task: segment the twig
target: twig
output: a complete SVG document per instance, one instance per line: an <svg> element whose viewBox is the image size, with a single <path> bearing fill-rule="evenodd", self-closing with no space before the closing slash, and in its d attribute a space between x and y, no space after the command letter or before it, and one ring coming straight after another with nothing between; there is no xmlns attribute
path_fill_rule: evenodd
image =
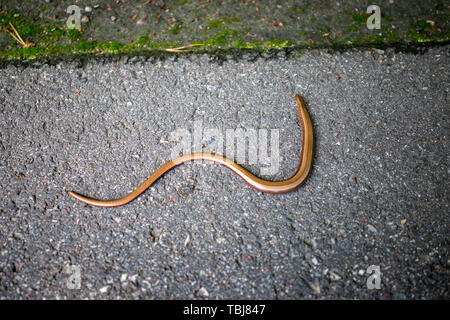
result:
<svg viewBox="0 0 450 320"><path fill-rule="evenodd" d="M26 43L21 37L20 35L15 28L11 22L9 22L9 23L12 28L14 32L14 35L12 32L5 28L5 29L16 41L20 43L23 47L24 48L35 46L35 44L30 42L31 43Z"/></svg>
<svg viewBox="0 0 450 320"><path fill-rule="evenodd" d="M202 46L205 44L190 44L188 45L175 48L169 48L163 49L164 51L173 52L186 52L195 51L193 50L185 50L192 47L201 46Z"/></svg>

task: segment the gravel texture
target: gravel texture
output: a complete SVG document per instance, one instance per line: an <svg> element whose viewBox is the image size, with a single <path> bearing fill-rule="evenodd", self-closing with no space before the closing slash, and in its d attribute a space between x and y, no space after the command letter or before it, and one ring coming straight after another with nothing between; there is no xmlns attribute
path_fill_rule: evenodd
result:
<svg viewBox="0 0 450 320"><path fill-rule="evenodd" d="M449 270L449 184L449 46L430 49L422 55L379 50L330 54L320 50L284 58L217 62L203 55L160 61L126 60L21 67L9 66L0 71L0 297L4 299L91 299L114 298L285 299L360 298L365 299L448 298ZM222 129L248 127L280 130L280 171L267 179L279 180L293 175L298 164L301 134L294 98L296 92L305 97L315 127L316 151L312 174L300 190L284 195L270 195L253 190L227 169L216 164L190 163L171 171L134 202L122 207L105 209L88 206L70 197L64 190L72 190L100 198L118 198L131 191L169 159L174 144L169 138L171 132L182 127L192 131L194 121L203 120L203 126ZM367 267L380 266L381 289L369 290ZM68 289L69 267L80 267L81 289ZM261 165L244 165L258 175Z"/></svg>

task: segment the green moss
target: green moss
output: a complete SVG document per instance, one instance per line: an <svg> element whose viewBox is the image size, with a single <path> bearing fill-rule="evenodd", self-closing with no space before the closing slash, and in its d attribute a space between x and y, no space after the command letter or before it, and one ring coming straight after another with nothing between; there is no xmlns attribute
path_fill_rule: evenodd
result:
<svg viewBox="0 0 450 320"><path fill-rule="evenodd" d="M97 47L97 43L94 41L87 41L89 42L80 41L76 47L75 48L83 52L87 52L92 51Z"/></svg>
<svg viewBox="0 0 450 320"><path fill-rule="evenodd" d="M18 49L10 50L6 52L0 52L0 57L6 57L10 60L29 59L33 59L37 58L41 56L50 56L68 52L72 49L68 46L49 46L47 47L30 47Z"/></svg>
<svg viewBox="0 0 450 320"><path fill-rule="evenodd" d="M0 14L0 26L9 26L9 23L11 23L16 27L20 26L26 23L25 18L18 13L13 9L9 11L1 11Z"/></svg>
<svg viewBox="0 0 450 320"><path fill-rule="evenodd" d="M307 9L302 7L298 7L294 5L292 8L293 11L300 14L305 14L307 10Z"/></svg>
<svg viewBox="0 0 450 320"><path fill-rule="evenodd" d="M236 48L255 49L260 48L260 44L256 43L248 42L243 42L242 40L238 40L233 43L233 46Z"/></svg>
<svg viewBox="0 0 450 320"><path fill-rule="evenodd" d="M107 42L105 43L99 43L97 46L98 49L108 53L120 53L127 45L121 43L115 42Z"/></svg>
<svg viewBox="0 0 450 320"><path fill-rule="evenodd" d="M383 34L386 40L391 42L395 42L399 41L399 37L390 29L385 29L383 32Z"/></svg>
<svg viewBox="0 0 450 320"><path fill-rule="evenodd" d="M448 42L450 39L450 33L444 33L438 37L434 36L427 36L426 34L422 34L415 32L408 32L407 35L409 38L410 42L424 43L437 42Z"/></svg>
<svg viewBox="0 0 450 320"><path fill-rule="evenodd" d="M149 39L148 36L138 36L138 37L135 43L141 46L143 46L149 43Z"/></svg>
<svg viewBox="0 0 450 320"><path fill-rule="evenodd" d="M264 43L264 47L269 49L274 48L280 49L293 46L293 45L290 41L286 40L271 40L273 41L268 41Z"/></svg>
<svg viewBox="0 0 450 320"><path fill-rule="evenodd" d="M326 26L321 26L319 30L321 34L328 33L330 33L331 32L330 27Z"/></svg>
<svg viewBox="0 0 450 320"><path fill-rule="evenodd" d="M207 46L223 46L230 42L233 38L237 37L237 32L235 31L224 30L219 33L214 37L209 39L209 40L202 42L197 42L197 43L206 45Z"/></svg>
<svg viewBox="0 0 450 320"><path fill-rule="evenodd" d="M43 47L32 47L0 51L0 59L14 60L31 59L35 59L41 57L46 57L59 56L63 54L83 54L92 55L115 54L135 54L145 48L151 52L177 47L183 45L179 43L151 43L147 36L140 36L136 41L130 44L126 44L114 42L106 42L100 43L93 41L81 41L75 45L51 45ZM304 48L309 48L310 44L306 41L299 45L294 46L294 44L287 40L274 40L263 42L246 42L241 39L233 41L230 39L237 37L236 33L227 31L221 33L205 42L193 42L206 45L199 48L200 52L208 51L213 52L217 49L228 48L269 51L275 49L283 49L289 47L294 47L298 50ZM351 39L343 38L338 42L332 44L334 48L351 47L357 46L361 47L375 45L383 45L391 43L399 43L399 37L386 30L380 35ZM423 38L413 33L409 40L415 43L434 41L449 41L450 37L449 33L442 34L442 38Z"/></svg>
<svg viewBox="0 0 450 320"><path fill-rule="evenodd" d="M72 42L74 42L78 41L81 37L81 32L77 29L68 29L67 34L68 39Z"/></svg>
<svg viewBox="0 0 450 320"><path fill-rule="evenodd" d="M23 55L29 58L35 58L43 51L42 48L36 47L28 47L23 49Z"/></svg>
<svg viewBox="0 0 450 320"><path fill-rule="evenodd" d="M208 25L208 29L211 30L213 30L219 28L228 24L232 24L237 23L241 20L237 17L233 17L226 15L221 18L211 20Z"/></svg>
<svg viewBox="0 0 450 320"><path fill-rule="evenodd" d="M417 30L421 30L419 29L426 30L431 30L432 28L432 27L429 23L425 22L417 22L417 23L413 25L413 28Z"/></svg>
<svg viewBox="0 0 450 320"><path fill-rule="evenodd" d="M201 44L205 45L207 49L214 49L224 47L243 49L254 49L268 51L272 49L281 49L294 46L290 41L286 40L274 40L263 42L252 42L244 41L241 39L234 41L231 40L237 36L237 32L233 31L223 31L215 37L208 40L204 42L196 42L193 44Z"/></svg>
<svg viewBox="0 0 450 320"><path fill-rule="evenodd" d="M42 27L42 32L38 35L35 38L35 39L34 43L38 46L46 45L50 45L56 43L65 33L65 31L61 29L57 26L57 22L55 22Z"/></svg>
<svg viewBox="0 0 450 320"><path fill-rule="evenodd" d="M366 23L367 19L369 16L369 14L363 13L357 13L352 15L353 21L356 24L362 24Z"/></svg>
<svg viewBox="0 0 450 320"><path fill-rule="evenodd" d="M220 19L215 19L217 20L212 20L209 24L209 28L211 29L215 29L219 27L219 26L223 24L223 21Z"/></svg>
<svg viewBox="0 0 450 320"><path fill-rule="evenodd" d="M35 42L36 38L42 33L43 29L44 28L38 25L30 18L26 19L21 15L14 10L8 11L0 11L0 27L3 27L8 30L11 30L10 23L13 25L21 37L25 42ZM12 46L20 46L20 44L14 40L9 44Z"/></svg>
<svg viewBox="0 0 450 320"><path fill-rule="evenodd" d="M248 34L248 30L244 20L241 24L238 17L226 16L205 18L207 27L199 36L208 40L192 42L203 46L189 48L190 51L217 53L222 53L228 50L244 51L253 50L258 52L283 49L293 47L297 50L309 48L340 48L382 46L410 45L414 46L423 43L437 42L442 43L449 40L449 34L443 21L433 18L436 23L435 27L421 20L410 26L408 32L401 31L387 27L390 23L382 24L382 29L368 31L364 24L369 15L361 13L348 12L341 16L342 31L350 31L334 38L330 37L326 38L317 35L316 44L312 45L308 39L314 35L308 27L297 31L297 38L291 41L282 39L262 40L256 42L257 36ZM119 35L118 40L122 36L121 42L83 41L83 34L75 29L65 31L65 20L39 24L31 19L26 19L15 11L0 12L0 26L8 26L9 22L13 23L25 42L35 42L35 47L22 48L18 43L6 34L7 41L11 41L11 50L0 50L0 58L12 60L29 59L62 55L76 55L80 54L95 55L112 54L129 55L153 52L161 52L166 49L178 47L191 43L167 42L159 42L153 43L149 40L157 37L148 37L152 30L148 29L144 35L139 35L134 42L129 43L125 34ZM185 30L190 32L190 28L188 24L177 26L161 34L169 39ZM309 19L317 25L313 28L322 34L331 32L326 22L317 24L321 18L310 15ZM304 13L306 9L292 7L295 14ZM179 1L180 6L192 1ZM382 18L387 22L393 20L389 18ZM101 32L101 26L94 31ZM332 36L339 32L335 31Z"/></svg>
<svg viewBox="0 0 450 320"><path fill-rule="evenodd" d="M169 42L165 42L163 43L150 43L147 45L149 48L158 49L162 49L173 48L181 45L179 43Z"/></svg>
<svg viewBox="0 0 450 320"><path fill-rule="evenodd" d="M32 24L27 24L19 26L16 29L23 39L25 42L26 40L24 39L29 39L33 37L42 32L42 27Z"/></svg>
<svg viewBox="0 0 450 320"><path fill-rule="evenodd" d="M436 39L443 40L448 40L448 33L439 33L434 29L432 25L426 22L422 21L418 21L418 22L410 26L410 31L407 32L407 36L410 40L421 43L427 42L436 41Z"/></svg>
<svg viewBox="0 0 450 320"><path fill-rule="evenodd" d="M411 39L420 43L421 42L427 42L428 40L426 36L427 35L422 35L416 32L413 32L411 31L407 33L407 36Z"/></svg>
<svg viewBox="0 0 450 320"><path fill-rule="evenodd" d="M400 41L399 37L390 30L386 28L381 28L381 33L376 35L370 36L353 38L353 39L344 38L339 41L339 43L346 44L350 44L358 46L367 45L384 45L390 43L397 43Z"/></svg>
<svg viewBox="0 0 450 320"><path fill-rule="evenodd" d="M62 35L64 34L64 30L63 30L58 27L54 27L52 28L51 28L50 32L52 32L53 38L53 39L55 42L59 40Z"/></svg>
<svg viewBox="0 0 450 320"><path fill-rule="evenodd" d="M359 30L357 26L353 25L350 26L346 29L351 32L358 32L358 30Z"/></svg>
<svg viewBox="0 0 450 320"><path fill-rule="evenodd" d="M183 26L177 25L179 26L176 26L170 29L170 31L173 35L177 35L180 31L182 27Z"/></svg>

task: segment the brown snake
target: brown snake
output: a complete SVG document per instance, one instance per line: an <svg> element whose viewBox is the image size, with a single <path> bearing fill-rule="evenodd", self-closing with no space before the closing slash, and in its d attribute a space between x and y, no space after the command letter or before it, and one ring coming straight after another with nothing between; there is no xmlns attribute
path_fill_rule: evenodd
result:
<svg viewBox="0 0 450 320"><path fill-rule="evenodd" d="M289 179L282 181L267 181L257 177L236 163L222 156L208 153L194 153L180 157L170 161L161 167L154 173L141 185L135 190L126 196L116 200L97 200L83 196L72 191L67 192L77 199L88 204L101 207L114 207L124 205L135 199L167 172L179 165L186 162L196 160L206 160L219 163L230 169L242 178L248 184L255 189L262 192L278 194L285 193L295 190L303 184L311 171L313 156L314 137L312 123L303 100L301 96L297 94L296 99L303 131L302 152L301 150L300 163L297 172Z"/></svg>

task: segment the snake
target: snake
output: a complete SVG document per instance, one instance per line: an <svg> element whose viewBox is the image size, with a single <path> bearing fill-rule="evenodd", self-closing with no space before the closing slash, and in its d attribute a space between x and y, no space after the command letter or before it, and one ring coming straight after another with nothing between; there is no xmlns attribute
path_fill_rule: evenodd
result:
<svg viewBox="0 0 450 320"><path fill-rule="evenodd" d="M296 173L291 177L282 181L270 181L261 179L230 159L213 153L193 153L181 156L168 162L162 166L137 188L127 195L119 199L111 200L99 200L87 197L72 191L68 190L69 194L79 200L87 204L99 207L118 207L129 203L141 195L160 178L169 171L178 166L189 161L202 160L210 161L218 163L228 168L244 180L250 186L257 190L265 193L280 194L287 193L295 190L301 186L307 179L311 171L312 167L314 147L314 137L313 126L304 101L300 95L296 94L295 98L298 108L301 126L303 131L302 146L300 157L300 162Z"/></svg>

